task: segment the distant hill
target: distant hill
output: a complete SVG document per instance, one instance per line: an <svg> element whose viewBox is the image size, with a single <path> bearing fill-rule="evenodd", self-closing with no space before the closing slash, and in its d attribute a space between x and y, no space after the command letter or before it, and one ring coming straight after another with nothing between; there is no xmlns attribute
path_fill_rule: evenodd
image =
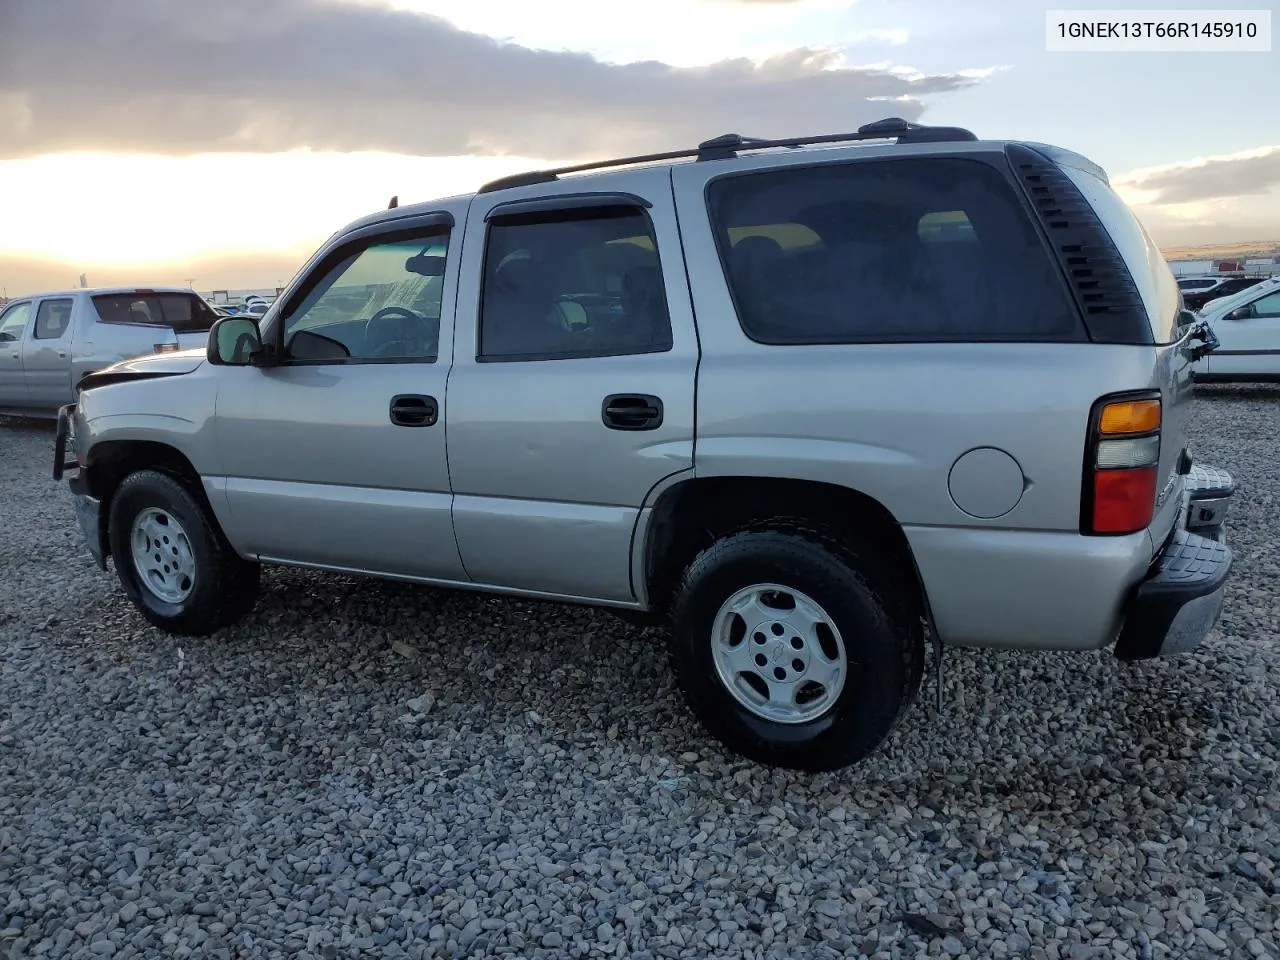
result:
<svg viewBox="0 0 1280 960"><path fill-rule="evenodd" d="M1272 240L1220 244L1190 245L1162 248L1163 255L1169 260L1202 260L1268 258L1280 256L1280 241Z"/></svg>

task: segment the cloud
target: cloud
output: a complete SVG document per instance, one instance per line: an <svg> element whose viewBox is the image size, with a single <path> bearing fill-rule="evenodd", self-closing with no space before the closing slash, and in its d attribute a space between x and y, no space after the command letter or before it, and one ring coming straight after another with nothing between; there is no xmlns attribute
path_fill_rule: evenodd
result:
<svg viewBox="0 0 1280 960"><path fill-rule="evenodd" d="M912 121L923 113L922 96L972 86L978 78L959 74L901 74L885 69L848 66L832 51L805 47L759 62L739 58L697 67L675 67L657 62L610 65L583 53L529 49L459 29L438 17L334 0L111 0L50 0L12 4L0 0L0 35L7 41L0 65L0 158L85 148L180 154L205 151L372 150L422 155L515 154L565 159L680 147L725 132L783 136L856 127L886 114L882 100L895 100L894 112ZM67 46L68 26L94 42Z"/></svg>
<svg viewBox="0 0 1280 960"><path fill-rule="evenodd" d="M1134 171L1117 179L1117 186L1127 192L1134 203L1162 205L1190 204L1204 201L1269 194L1280 182L1280 145L1273 145L1226 155L1210 156L1174 164Z"/></svg>

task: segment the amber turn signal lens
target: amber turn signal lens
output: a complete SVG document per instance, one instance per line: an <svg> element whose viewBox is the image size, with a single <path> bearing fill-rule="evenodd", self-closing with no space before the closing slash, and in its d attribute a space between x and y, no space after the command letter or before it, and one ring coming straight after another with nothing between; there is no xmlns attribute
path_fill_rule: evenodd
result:
<svg viewBox="0 0 1280 960"><path fill-rule="evenodd" d="M1140 400L1117 401L1106 404L1102 410L1099 422L1099 433L1106 435L1146 433L1157 430L1161 427L1161 404L1159 399L1144 399Z"/></svg>

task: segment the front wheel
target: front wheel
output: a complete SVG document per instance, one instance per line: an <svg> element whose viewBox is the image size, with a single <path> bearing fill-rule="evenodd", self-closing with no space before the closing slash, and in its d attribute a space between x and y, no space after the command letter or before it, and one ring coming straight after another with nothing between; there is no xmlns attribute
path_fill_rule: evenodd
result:
<svg viewBox="0 0 1280 960"><path fill-rule="evenodd" d="M257 596L260 566L237 556L206 507L190 490L168 473L146 469L127 476L112 497L108 533L117 576L128 597L148 621L166 632L178 635L205 636L249 613Z"/></svg>
<svg viewBox="0 0 1280 960"><path fill-rule="evenodd" d="M855 763L877 748L915 698L923 666L923 637L908 593L895 575L870 567L852 551L811 531L783 526L778 529L744 531L721 539L701 553L686 571L672 607L671 664L687 701L707 729L728 748L752 760L774 766L811 771L835 770Z"/></svg>

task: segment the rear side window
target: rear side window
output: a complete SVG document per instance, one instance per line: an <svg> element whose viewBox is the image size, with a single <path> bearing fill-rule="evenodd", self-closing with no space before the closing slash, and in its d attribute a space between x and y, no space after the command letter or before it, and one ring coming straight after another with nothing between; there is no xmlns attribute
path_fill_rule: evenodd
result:
<svg viewBox="0 0 1280 960"><path fill-rule="evenodd" d="M176 293L145 294L141 293L97 294L92 299L99 317L104 323L135 324L167 327L178 333L207 332L219 317L198 295Z"/></svg>
<svg viewBox="0 0 1280 960"><path fill-rule="evenodd" d="M615 356L666 351L672 348L672 333L655 235L648 213L637 207L602 207L549 213L498 216L491 222L486 249L478 360L523 361Z"/></svg>
<svg viewBox="0 0 1280 960"><path fill-rule="evenodd" d="M33 338L38 340L43 339L53 340L60 339L69 329L72 307L72 299L42 300L37 312Z"/></svg>
<svg viewBox="0 0 1280 960"><path fill-rule="evenodd" d="M999 171L982 162L955 158L914 158L785 168L762 173L724 177L709 184L708 197L713 226L742 328L753 340L773 344L859 343L864 342L1083 340L1084 333L1056 265L1014 191Z"/></svg>

